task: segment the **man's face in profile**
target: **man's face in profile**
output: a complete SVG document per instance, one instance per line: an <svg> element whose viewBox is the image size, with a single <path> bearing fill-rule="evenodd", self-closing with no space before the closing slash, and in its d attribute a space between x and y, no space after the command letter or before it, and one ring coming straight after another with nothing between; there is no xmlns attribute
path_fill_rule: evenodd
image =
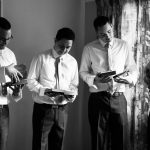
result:
<svg viewBox="0 0 150 150"><path fill-rule="evenodd" d="M12 40L11 30L5 30L1 28L0 29L0 50L4 49L8 44L10 40L11 38Z"/></svg>
<svg viewBox="0 0 150 150"><path fill-rule="evenodd" d="M104 42L104 43L108 43L111 42L111 41L113 37L112 26L108 23L107 22L104 26L100 27L98 27L97 34L98 39Z"/></svg>
<svg viewBox="0 0 150 150"><path fill-rule="evenodd" d="M54 48L58 55L60 55L60 56L65 54L69 52L70 51L73 44L73 41L72 40L62 39L58 41L56 39L55 43Z"/></svg>

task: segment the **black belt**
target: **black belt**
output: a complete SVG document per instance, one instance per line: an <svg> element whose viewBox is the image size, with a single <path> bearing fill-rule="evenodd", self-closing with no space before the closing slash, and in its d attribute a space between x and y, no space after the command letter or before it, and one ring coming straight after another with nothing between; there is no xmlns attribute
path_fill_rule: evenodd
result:
<svg viewBox="0 0 150 150"><path fill-rule="evenodd" d="M0 105L0 109L7 108L8 108L8 105Z"/></svg>
<svg viewBox="0 0 150 150"><path fill-rule="evenodd" d="M66 104L61 105L55 104L44 104L34 103L37 105L47 108L58 109L60 108L64 108L68 105Z"/></svg>
<svg viewBox="0 0 150 150"><path fill-rule="evenodd" d="M116 97L120 96L124 94L123 92L115 92L111 95L115 97Z"/></svg>
<svg viewBox="0 0 150 150"><path fill-rule="evenodd" d="M51 105L50 103L50 108L54 109L65 108L66 104L64 105Z"/></svg>
<svg viewBox="0 0 150 150"><path fill-rule="evenodd" d="M124 94L123 92L114 92L112 95L110 92L106 91L101 91L97 93L101 94L105 94L108 95L106 94L113 96L111 97L116 97L120 96Z"/></svg>

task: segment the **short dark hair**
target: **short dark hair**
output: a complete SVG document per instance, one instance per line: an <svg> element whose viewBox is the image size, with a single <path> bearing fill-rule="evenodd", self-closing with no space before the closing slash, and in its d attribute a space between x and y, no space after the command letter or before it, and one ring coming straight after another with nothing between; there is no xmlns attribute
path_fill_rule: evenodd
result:
<svg viewBox="0 0 150 150"><path fill-rule="evenodd" d="M73 40L74 42L75 38L75 34L73 30L69 28L64 27L64 28L59 29L57 32L55 40L58 41L62 39Z"/></svg>
<svg viewBox="0 0 150 150"><path fill-rule="evenodd" d="M93 24L96 31L98 30L98 27L102 27L103 26L107 23L110 23L111 25L111 22L109 18L105 16L97 16L94 20Z"/></svg>
<svg viewBox="0 0 150 150"><path fill-rule="evenodd" d="M10 30L11 28L11 24L10 23L6 18L0 17L0 28L4 29L5 30Z"/></svg>

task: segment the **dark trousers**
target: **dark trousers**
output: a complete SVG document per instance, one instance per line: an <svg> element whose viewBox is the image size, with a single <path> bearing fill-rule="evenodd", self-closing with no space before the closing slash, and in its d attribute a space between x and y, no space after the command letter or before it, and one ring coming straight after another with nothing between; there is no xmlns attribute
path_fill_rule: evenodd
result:
<svg viewBox="0 0 150 150"><path fill-rule="evenodd" d="M9 110L8 105L2 106L0 104L0 150L6 150L8 135L9 121Z"/></svg>
<svg viewBox="0 0 150 150"><path fill-rule="evenodd" d="M56 107L52 107L52 105L46 104L40 104L34 103L33 116L32 120L33 126L33 135L32 146L32 150L62 150L63 140L67 122L67 104L66 106Z"/></svg>
<svg viewBox="0 0 150 150"><path fill-rule="evenodd" d="M91 129L92 146L92 150L129 150L129 142L128 131L127 112L127 103L125 98L124 95L121 95L116 97L110 96L112 95L107 92L100 92L96 93L92 93L89 98L88 111L89 121Z"/></svg>
<svg viewBox="0 0 150 150"><path fill-rule="evenodd" d="M148 149L149 150L150 150L150 113L148 116L148 130L147 134L148 132L147 137Z"/></svg>

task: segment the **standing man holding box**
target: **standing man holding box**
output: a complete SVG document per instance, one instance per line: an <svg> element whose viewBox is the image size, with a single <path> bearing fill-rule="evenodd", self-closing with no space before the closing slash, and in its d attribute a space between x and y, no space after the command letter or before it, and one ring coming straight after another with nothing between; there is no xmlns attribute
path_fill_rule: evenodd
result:
<svg viewBox="0 0 150 150"><path fill-rule="evenodd" d="M112 25L108 17L102 16L98 16L94 21L94 27L96 32L97 38L96 40L90 43L85 46L83 51L80 69L80 75L82 79L86 82L89 87L90 94L88 108L88 113L89 121L91 129L92 146L92 150L128 150L128 141L129 139L127 131L127 103L126 99L124 95L125 89L125 84L135 85L138 76L135 62L132 54L126 42L122 40L113 37ZM111 70L116 72L117 75L109 75ZM107 74L101 75L101 73L106 73L104 72L108 72ZM122 72L126 72L123 75Z"/></svg>
<svg viewBox="0 0 150 150"><path fill-rule="evenodd" d="M14 82L19 82L23 75L15 68L17 63L16 58L14 52L10 50L7 46L12 38L11 25L9 21L6 18L0 17L0 150L6 150L8 136L9 130L9 109L8 105L11 99L13 99L16 101L20 100L22 97L22 86L18 85L8 87L5 85L9 82L10 84L13 78Z"/></svg>
<svg viewBox="0 0 150 150"><path fill-rule="evenodd" d="M37 55L33 60L31 64L28 76L28 85L29 90L33 93L34 104L33 115L33 133L32 150L62 150L64 137L67 121L67 115L68 103L74 101L76 97L78 89L78 66L77 62L74 57L72 57L69 53L73 45L75 39L75 35L73 31L69 28L61 28L57 33L55 38L55 42L53 47Z"/></svg>

